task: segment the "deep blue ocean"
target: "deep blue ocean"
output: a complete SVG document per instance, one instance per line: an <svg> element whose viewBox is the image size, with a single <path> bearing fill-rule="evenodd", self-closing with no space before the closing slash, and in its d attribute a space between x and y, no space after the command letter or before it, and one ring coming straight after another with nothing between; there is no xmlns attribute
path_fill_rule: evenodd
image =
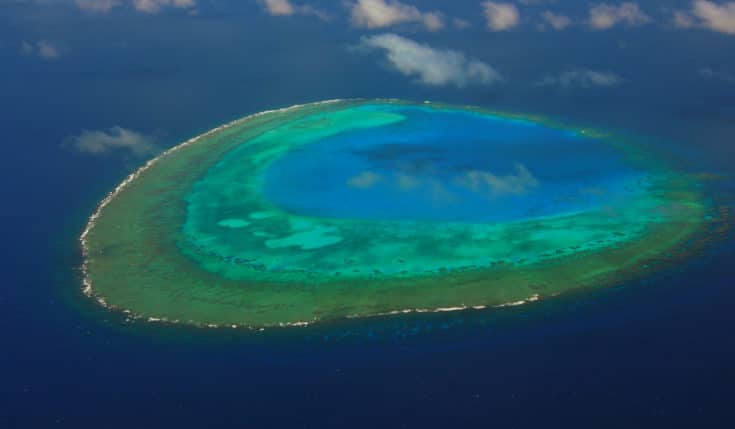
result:
<svg viewBox="0 0 735 429"><path fill-rule="evenodd" d="M324 24L317 20L270 19L254 5L236 3L227 11L203 7L198 18L176 13L145 16L129 11L94 17L54 4L38 9L32 1L0 4L0 231L2 235L0 298L0 428L160 428L489 427L506 428L735 427L735 241L729 236L675 267L614 287L499 311L394 317L257 333L127 323L81 296L78 237L99 200L145 159L122 152L90 157L70 149L67 138L84 130L123 126L154 135L165 148L234 118L267 109L329 98L390 97L477 105L494 109L546 115L566 122L640 136L679 162L686 171L719 174L709 190L721 205L732 207L735 184L735 84L702 79L696 72L701 66L734 71L733 40L711 32L680 32L666 28L618 29L603 34L572 30L542 37L531 31L488 36L481 28L421 36L431 43L459 47L498 66L510 78L503 86L466 90L422 86L385 70L384 64L348 49L362 34L358 31ZM557 70L581 59L598 68L615 68L627 81L618 88L570 91L527 84L544 68ZM18 53L22 40L62 39L63 56L52 63ZM458 2L456 13L475 10L472 2ZM564 42L575 48L547 53Z"/></svg>

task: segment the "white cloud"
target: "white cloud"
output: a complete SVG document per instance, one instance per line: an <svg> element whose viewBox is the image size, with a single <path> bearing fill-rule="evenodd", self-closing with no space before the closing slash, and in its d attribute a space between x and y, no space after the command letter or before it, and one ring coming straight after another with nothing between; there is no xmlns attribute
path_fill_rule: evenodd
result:
<svg viewBox="0 0 735 429"><path fill-rule="evenodd" d="M543 5L552 4L556 3L556 0L518 0L519 3L525 6L538 6Z"/></svg>
<svg viewBox="0 0 735 429"><path fill-rule="evenodd" d="M55 45L48 41L44 40L37 41L37 52L38 56L44 59L49 60L57 59L60 55L59 51Z"/></svg>
<svg viewBox="0 0 735 429"><path fill-rule="evenodd" d="M358 0L352 4L351 13L351 18L353 25L370 29L390 27L397 24L413 22L423 24L429 31L436 31L441 29L445 26L440 12L423 12L413 6L402 3L396 0Z"/></svg>
<svg viewBox="0 0 735 429"><path fill-rule="evenodd" d="M603 3L592 6L589 12L589 24L593 29L602 30L610 29L620 23L630 26L636 26L643 25L651 21L650 17L643 12L637 3L629 2L625 2L616 6Z"/></svg>
<svg viewBox="0 0 735 429"><path fill-rule="evenodd" d="M592 70L578 69L574 69L563 72L555 76L548 75L536 83L537 86L550 86L573 87L589 88L594 87L609 87L618 85L624 81L621 78L612 72L605 72Z"/></svg>
<svg viewBox="0 0 735 429"><path fill-rule="evenodd" d="M32 43L26 41L22 42L20 50L25 55L29 55L36 56L44 60L55 60L59 58L61 54L58 48L54 43L47 40L39 40L38 42Z"/></svg>
<svg viewBox="0 0 735 429"><path fill-rule="evenodd" d="M115 7L120 6L121 2L120 0L75 0L75 3L78 8L89 12L100 13L107 13Z"/></svg>
<svg viewBox="0 0 735 429"><path fill-rule="evenodd" d="M136 10L144 13L153 14L158 13L162 8L170 6L171 7L184 9L196 7L196 0L133 0L133 5Z"/></svg>
<svg viewBox="0 0 735 429"><path fill-rule="evenodd" d="M562 15L558 15L550 11L545 11L541 13L541 15L543 20L555 30L562 30L566 28L571 25L572 21L568 16Z"/></svg>
<svg viewBox="0 0 735 429"><path fill-rule="evenodd" d="M499 176L490 172L473 170L465 173L457 180L459 184L475 192L484 194L490 197L494 197L508 195L518 195L526 193L533 188L538 187L539 182L526 167L521 164L515 164L515 174L511 174L503 176Z"/></svg>
<svg viewBox="0 0 735 429"><path fill-rule="evenodd" d="M327 20L328 16L325 12L308 5L300 5L292 3L291 0L258 0L261 5L268 14L276 16L308 15L316 16L321 19Z"/></svg>
<svg viewBox="0 0 735 429"><path fill-rule="evenodd" d="M706 0L695 0L692 4L692 14L701 20L699 24L713 31L719 32L727 34L735 35L735 2L728 2L719 4Z"/></svg>
<svg viewBox="0 0 735 429"><path fill-rule="evenodd" d="M377 49L384 52L388 61L393 68L405 76L416 77L419 83L433 86L454 85L458 87L463 87L473 84L487 85L502 80L501 75L489 65L481 61L467 58L462 52L446 49L437 49L394 34L382 34L362 38L360 46L366 49Z"/></svg>
<svg viewBox="0 0 735 429"><path fill-rule="evenodd" d="M268 13L275 15L283 15L287 16L292 15L296 13L296 9L292 3L288 0L261 0L261 3Z"/></svg>
<svg viewBox="0 0 735 429"><path fill-rule="evenodd" d="M425 27L430 31L436 31L441 30L444 26L443 19L441 13L437 12L428 12L423 14L423 18L422 21Z"/></svg>
<svg viewBox="0 0 735 429"><path fill-rule="evenodd" d="M119 126L115 126L106 131L90 130L84 130L78 135L67 138L65 143L81 152L95 155L102 154L115 150L128 150L136 156L144 156L157 152L154 138Z"/></svg>
<svg viewBox="0 0 735 429"><path fill-rule="evenodd" d="M444 182L432 173L421 175L416 175L405 173L399 173L395 175L384 176L371 171L364 171L348 179L346 184L352 188L363 189L372 189L378 184L383 184L389 188L406 193L414 193L418 192L427 194L437 203L445 204L458 202L461 198L455 186L459 187L485 197L492 198L515 195L519 195L529 192L540 184L534 176L524 165L516 163L512 173L505 175L498 175L488 171L476 170L465 170L450 178L455 187L448 187Z"/></svg>
<svg viewBox="0 0 735 429"><path fill-rule="evenodd" d="M396 183L398 189L405 192L413 190L421 186L422 184L422 180L412 175L406 174L401 174L397 176Z"/></svg>
<svg viewBox="0 0 735 429"><path fill-rule="evenodd" d="M166 7L170 7L182 9L193 9L197 5L197 0L73 0L78 8L88 12L97 13L107 13L126 2L131 4L136 11L149 14L153 14L157 13L162 9Z"/></svg>
<svg viewBox="0 0 735 429"><path fill-rule="evenodd" d="M453 18L452 21L453 26L458 29L465 29L471 27L472 25L469 21L459 18Z"/></svg>
<svg viewBox="0 0 735 429"><path fill-rule="evenodd" d="M352 177L347 180L347 185L354 188L364 189L368 189L373 187L377 184L383 180L382 176L376 173L369 171L365 171Z"/></svg>
<svg viewBox="0 0 735 429"><path fill-rule="evenodd" d="M726 82L731 83L735 82L735 76L731 73L725 71L719 70L714 70L710 68L703 68L698 71L699 75L705 79L718 80Z"/></svg>
<svg viewBox="0 0 735 429"><path fill-rule="evenodd" d="M35 47L30 43L24 40L21 44L20 49L21 53L25 55L31 55L35 53Z"/></svg>
<svg viewBox="0 0 735 429"><path fill-rule="evenodd" d="M511 3L503 3L491 1L486 1L482 3L483 11L487 21L487 27L493 31L505 31L517 26L520 20L520 14L516 6Z"/></svg>
<svg viewBox="0 0 735 429"><path fill-rule="evenodd" d="M673 14L673 23L675 27L684 28L690 28L695 26L694 17L687 12L683 11L675 11Z"/></svg>

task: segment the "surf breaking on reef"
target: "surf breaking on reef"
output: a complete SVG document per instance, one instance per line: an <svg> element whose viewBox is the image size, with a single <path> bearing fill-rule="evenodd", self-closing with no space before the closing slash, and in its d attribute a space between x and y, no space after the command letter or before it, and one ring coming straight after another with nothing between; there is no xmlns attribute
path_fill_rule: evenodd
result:
<svg viewBox="0 0 735 429"><path fill-rule="evenodd" d="M295 111L305 107L313 107L344 102L357 102L361 100L351 100L335 99L263 111L231 121L190 139L163 152L146 163L128 176L98 204L97 208L89 218L85 228L79 238L83 259L81 268L82 276L82 291L84 295L93 299L103 307L121 312L127 315L126 320L145 320L149 322L168 323L174 324L183 323L196 326L213 328L222 327L260 329L267 327L307 326L324 320L317 316L304 320L294 320L267 324L237 323L212 323L189 319L172 318L164 316L146 315L110 302L103 295L96 292L89 267L91 255L89 240L90 234L105 209L125 190L143 174L167 157L182 149L236 126L244 124L250 120L267 115ZM512 307L540 300L542 296L537 293L532 293L524 298L517 297L501 303L476 305L466 304L447 306L409 308L364 314L345 314L344 318L368 317L415 313L436 313L475 310L490 308ZM373 102L396 103L401 101L388 99L389 100L373 100ZM557 296L557 293L545 293L543 297Z"/></svg>
<svg viewBox="0 0 735 429"><path fill-rule="evenodd" d="M100 305L111 310L119 310L129 317L125 320L141 319L149 322L177 324L184 323L178 320L170 320L165 317L157 317L138 315L130 310L122 309L108 303L103 296L95 296L93 284L88 272L89 252L87 238L91 230L95 227L96 221L112 200L143 173L152 167L161 159L183 148L222 131L255 118L273 113L286 112L311 105L320 105L336 103L347 101L357 101L357 99L331 99L317 102L298 104L282 108L266 110L242 117L221 125L187 140L164 151L150 160L130 174L99 202L95 210L89 218L79 239L83 260L80 270L82 275L82 291L84 295L94 300ZM460 306L429 309L408 309L377 314L374 316L386 316L399 314L462 311L484 309L488 306ZM199 324L192 321L184 322L198 327L217 328L224 327L239 328L254 328L246 324ZM319 322L319 319L282 323L277 326L284 327L305 327ZM511 302L494 306L498 308L520 305L538 300L538 295L533 295L526 300ZM385 99L390 102L395 99ZM360 316L347 316L351 318Z"/></svg>
<svg viewBox="0 0 735 429"><path fill-rule="evenodd" d="M150 160L129 175L100 201L95 210L89 218L82 233L79 238L83 260L81 268L82 278L82 291L85 296L93 298L101 305L107 308L116 308L107 303L103 297L94 295L92 282L89 276L88 268L89 250L87 239L90 232L95 226L97 220L107 205L121 192L143 173L152 167L161 159L183 148L222 131L245 122L251 119L277 112L286 112L290 110L298 109L308 105L330 104L345 101L345 99L331 99L312 103L297 104L287 107L262 111L233 120L187 140L166 150ZM148 317L148 321L168 321L163 318Z"/></svg>

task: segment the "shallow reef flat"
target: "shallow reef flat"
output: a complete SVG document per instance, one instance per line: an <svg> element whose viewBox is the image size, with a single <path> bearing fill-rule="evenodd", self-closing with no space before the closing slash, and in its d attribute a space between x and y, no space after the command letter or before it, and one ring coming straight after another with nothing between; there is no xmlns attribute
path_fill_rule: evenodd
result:
<svg viewBox="0 0 735 429"><path fill-rule="evenodd" d="M232 122L171 149L136 171L100 204L80 239L84 254L84 291L102 304L140 318L205 326L239 326L253 328L305 324L342 318L518 305L584 288L604 287L651 271L652 266L686 257L707 230L711 209L696 177L681 173L631 139L592 130L569 127L543 118L492 112L477 108L385 100L347 100L317 103L261 113Z"/></svg>

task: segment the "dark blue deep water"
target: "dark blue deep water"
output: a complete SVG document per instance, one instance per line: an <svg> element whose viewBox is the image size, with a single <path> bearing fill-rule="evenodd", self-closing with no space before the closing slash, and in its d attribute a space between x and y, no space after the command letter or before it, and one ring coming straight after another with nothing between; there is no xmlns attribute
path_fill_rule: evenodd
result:
<svg viewBox="0 0 735 429"><path fill-rule="evenodd" d="M67 137L120 125L154 136L163 148L236 117L270 108L329 98L384 97L434 100L551 116L570 123L632 133L683 163L688 171L712 173L721 180L707 182L717 204L732 207L735 148L735 84L701 78L696 71L705 66L735 73L732 37L702 30L674 30L664 25L593 32L583 29L542 33L531 29L494 34L482 29L476 2L458 1L450 13L476 19L473 29L408 35L434 45L452 47L496 65L508 78L503 85L477 88L427 87L389 71L378 59L348 49L363 33L350 27L303 17L270 18L253 2L209 2L198 16L172 12L146 16L124 8L108 15L83 14L61 2L3 2L0 6L0 237L0 428L171 428L479 427L508 428L735 427L735 287L735 244L729 235L675 267L614 287L501 311L398 317L268 332L212 331L124 322L118 315L106 312L80 295L77 238L97 202L144 159L122 151L92 157L70 150ZM627 80L617 88L580 90L532 86L538 75L576 65L614 70ZM63 55L53 62L19 53L23 40L58 40ZM688 1L652 2L661 7L687 7ZM586 3L574 0L568 13L585 12ZM420 7L430 10L449 3L426 0Z"/></svg>

